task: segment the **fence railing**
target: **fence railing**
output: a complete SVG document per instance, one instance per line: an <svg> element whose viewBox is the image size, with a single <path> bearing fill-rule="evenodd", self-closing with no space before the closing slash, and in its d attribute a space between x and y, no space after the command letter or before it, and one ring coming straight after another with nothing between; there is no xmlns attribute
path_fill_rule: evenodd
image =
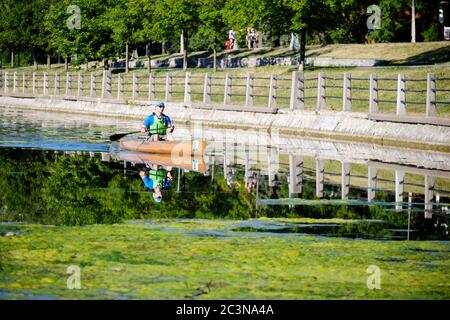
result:
<svg viewBox="0 0 450 320"><path fill-rule="evenodd" d="M181 102L188 107L199 108L276 113L279 109L324 111L329 110L350 112L354 111L368 113L373 119L450 125L450 78L439 78L429 72L426 77L419 79L407 78L403 73L395 77L383 77L373 74L366 78L352 77L350 73L346 73L341 77L331 77L322 72L312 77L305 77L305 73L294 71L291 77L269 76L262 77L249 73L245 76L205 74L193 74L187 71L184 75L169 73L164 75L152 73L147 75L113 75L109 71L86 73L39 73L35 72L31 74L5 71L0 74L0 95L23 97L59 97L63 99L96 100L100 99L111 102L134 102L138 103L162 100L169 102Z"/></svg>

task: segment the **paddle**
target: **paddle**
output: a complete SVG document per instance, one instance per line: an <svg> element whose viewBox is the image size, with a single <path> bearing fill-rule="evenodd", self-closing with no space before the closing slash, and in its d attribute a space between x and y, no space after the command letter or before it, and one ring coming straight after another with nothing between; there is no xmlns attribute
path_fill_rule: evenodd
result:
<svg viewBox="0 0 450 320"><path fill-rule="evenodd" d="M119 140L123 137L127 135L138 133L140 133L140 131L133 131L135 132L123 133L115 134L110 136L110 141L114 141L112 142Z"/></svg>

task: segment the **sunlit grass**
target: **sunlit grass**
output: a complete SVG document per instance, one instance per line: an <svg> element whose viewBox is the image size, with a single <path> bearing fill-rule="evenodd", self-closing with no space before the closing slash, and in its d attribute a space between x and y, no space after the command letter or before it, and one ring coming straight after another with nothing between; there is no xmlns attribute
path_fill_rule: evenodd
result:
<svg viewBox="0 0 450 320"><path fill-rule="evenodd" d="M326 82L327 110L342 110L342 88L344 73L350 73L352 78L352 99L367 99L363 101L353 100L352 111L368 112L369 78L372 73L379 77L392 80L379 80L379 100L392 101L379 103L379 113L394 113L396 109L396 92L382 89L395 89L397 85L396 80L399 74L404 74L406 78L406 112L411 115L425 115L426 97L426 83L427 73L433 73L437 79L449 79L450 65L437 65L410 67L400 65L410 62L433 64L436 58L450 56L450 45L446 42L412 43L360 44L316 46L308 47L307 56L364 59L381 59L397 65L392 67L368 68L307 68L305 72L305 86L311 88L305 90L305 109L310 110L316 109L317 93L317 77L319 72L324 72L327 78ZM203 102L204 78L205 73L213 73L211 102L220 104L224 103L224 85L226 73L233 76L230 105L245 105L246 77L249 72L255 75L254 106L263 107L268 105L270 76L278 78L276 95L278 108L289 108L292 72L297 70L297 66L265 66L253 68L236 68L218 69L215 74L211 68L196 68L186 70L192 73L191 99L194 104ZM153 71L157 77L155 99L165 99L166 74L170 72L173 76L173 93L171 100L175 102L184 102L184 80L186 71L180 70L157 69ZM217 56L238 57L262 56L260 57L299 55L284 48L263 48L255 50L242 49L237 51L219 52ZM450 91L442 91L450 89L450 80L437 80L437 115L448 116L450 112L450 105L439 102L450 102ZM89 73L94 71L97 75L96 82L97 86L96 97L101 93L101 68L99 63L90 63L90 67L86 70L84 65L69 68L72 74L72 95L78 95L77 72ZM38 74L41 82L43 72L49 72L49 94L55 94L53 73L61 72L61 93L65 94L66 77L63 64L57 64L47 71L46 66L39 66ZM146 68L133 70L129 73L139 75L139 100L146 100L150 99L148 72ZM22 89L21 73L28 73L28 93L31 93L31 73L35 70L31 67L19 67L12 69L3 69L6 71L19 73L19 93ZM124 99L132 99L132 75L125 76ZM117 98L117 73L125 70L114 70L112 82L113 98ZM178 53L170 55L159 55L152 58L156 60L183 57ZM90 74L85 75L84 95L89 95ZM189 57L208 57L208 52L203 51L189 53ZM43 94L42 83L35 93Z"/></svg>

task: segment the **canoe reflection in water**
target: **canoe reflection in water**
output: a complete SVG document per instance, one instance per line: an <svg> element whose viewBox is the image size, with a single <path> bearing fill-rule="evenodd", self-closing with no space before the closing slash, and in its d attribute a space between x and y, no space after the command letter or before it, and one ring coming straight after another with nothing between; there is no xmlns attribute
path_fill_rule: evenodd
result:
<svg viewBox="0 0 450 320"><path fill-rule="evenodd" d="M206 165L203 156L199 157L188 154L184 154L183 156L175 156L172 154L157 154L126 151L121 151L114 156L119 160L129 162L135 165L143 164L145 167L138 172L144 184L148 189L153 191L153 199L158 203L162 201L163 195L162 191L168 189L174 177L174 168L204 173L206 172Z"/></svg>

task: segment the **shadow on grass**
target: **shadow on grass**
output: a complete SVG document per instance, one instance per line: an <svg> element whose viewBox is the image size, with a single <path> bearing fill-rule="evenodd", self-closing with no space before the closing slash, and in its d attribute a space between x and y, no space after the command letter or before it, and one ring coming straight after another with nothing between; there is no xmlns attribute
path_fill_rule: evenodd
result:
<svg viewBox="0 0 450 320"><path fill-rule="evenodd" d="M217 53L217 57L220 58L228 57L235 58L243 58L256 57L264 55L273 50L270 48L265 48L263 49L246 49L230 50L219 52Z"/></svg>
<svg viewBox="0 0 450 320"><path fill-rule="evenodd" d="M434 50L428 51L408 58L404 60L392 60L391 65L423 65L450 62L450 44L446 47L441 48Z"/></svg>

